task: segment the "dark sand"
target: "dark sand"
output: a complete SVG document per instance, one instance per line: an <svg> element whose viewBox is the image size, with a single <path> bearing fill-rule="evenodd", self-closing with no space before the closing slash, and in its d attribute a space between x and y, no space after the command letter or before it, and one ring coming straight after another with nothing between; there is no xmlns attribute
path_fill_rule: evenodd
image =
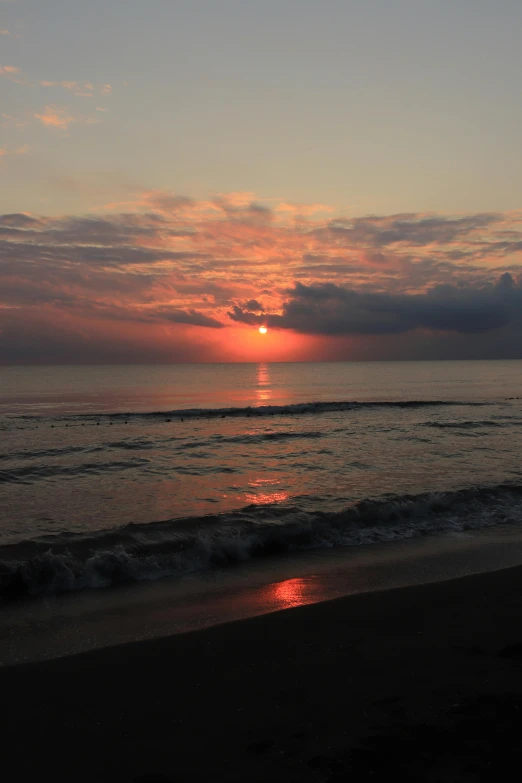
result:
<svg viewBox="0 0 522 783"><path fill-rule="evenodd" d="M442 583L358 595L159 640L121 646L57 660L0 669L2 777L7 781L297 781L501 781L518 777L522 751L522 571L521 567Z"/></svg>

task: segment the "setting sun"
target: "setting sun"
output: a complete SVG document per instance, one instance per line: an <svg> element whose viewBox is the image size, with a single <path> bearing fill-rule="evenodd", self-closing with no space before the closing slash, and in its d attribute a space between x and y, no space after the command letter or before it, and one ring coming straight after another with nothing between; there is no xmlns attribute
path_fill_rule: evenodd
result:
<svg viewBox="0 0 522 783"><path fill-rule="evenodd" d="M266 326L263 326L259 327L259 333L262 334L266 334L267 332L268 331Z"/></svg>

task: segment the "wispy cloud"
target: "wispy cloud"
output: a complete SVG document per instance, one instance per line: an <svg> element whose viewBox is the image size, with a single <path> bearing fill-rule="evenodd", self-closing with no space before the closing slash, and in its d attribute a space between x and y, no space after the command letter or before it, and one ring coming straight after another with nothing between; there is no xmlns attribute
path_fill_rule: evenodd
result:
<svg viewBox="0 0 522 783"><path fill-rule="evenodd" d="M28 77L24 75L19 67L11 65L0 65L0 75L19 85L32 87L39 86L45 89L54 88L66 91L76 97L94 98L93 97L105 98L111 95L113 89L111 84L107 83L96 84L90 81L58 80L40 79L36 84ZM0 35L10 35L8 30L0 29Z"/></svg>
<svg viewBox="0 0 522 783"><path fill-rule="evenodd" d="M6 36L10 35L10 34L9 30L0 28L0 36Z"/></svg>
<svg viewBox="0 0 522 783"><path fill-rule="evenodd" d="M5 128L10 127L18 128L22 128L29 124L29 122L18 117L4 113L1 115L2 119L1 126Z"/></svg>
<svg viewBox="0 0 522 783"><path fill-rule="evenodd" d="M55 88L57 87L65 90L78 97L87 97L92 98L96 94L104 96L111 94L112 90L112 86L109 84L95 85L90 82L68 81L67 80L57 81L42 80L39 84L43 87L48 88Z"/></svg>
<svg viewBox="0 0 522 783"><path fill-rule="evenodd" d="M22 73L18 66L10 65L0 65L0 75L12 82L23 86L40 87L45 89L54 88L67 92L76 97L95 98L102 99L112 94L112 87L109 83L95 84L89 81L55 80L40 80L36 85L30 82ZM26 114L29 118L38 120L44 127L58 131L65 135L72 124L96 125L102 121L100 117L80 114L66 106L55 103L48 103L41 109ZM6 128L15 128L20 129L31 123L27 119L23 119L4 112L1 116L0 126ZM96 110L97 115L109 110L100 105Z"/></svg>
<svg viewBox="0 0 522 783"><path fill-rule="evenodd" d="M30 151L30 146L26 144L27 145L23 145L13 148L5 148L7 147L0 148L0 163L2 158L15 155L15 156L28 154Z"/></svg>
<svg viewBox="0 0 522 783"><path fill-rule="evenodd" d="M48 105L40 112L36 112L33 116L41 122L46 127L55 129L62 132L67 132L71 124L83 124L92 125L97 124L101 121L97 117L93 117L81 115L72 115L67 108L54 105Z"/></svg>
<svg viewBox="0 0 522 783"><path fill-rule="evenodd" d="M30 83L22 76L21 71L19 67L10 65L0 66L0 76L4 77L9 81L16 84L28 86Z"/></svg>
<svg viewBox="0 0 522 783"><path fill-rule="evenodd" d="M39 113L35 113L34 117L47 127L55 128L62 131L66 131L72 123L77 122L76 118L71 115L65 108L52 105L48 105Z"/></svg>

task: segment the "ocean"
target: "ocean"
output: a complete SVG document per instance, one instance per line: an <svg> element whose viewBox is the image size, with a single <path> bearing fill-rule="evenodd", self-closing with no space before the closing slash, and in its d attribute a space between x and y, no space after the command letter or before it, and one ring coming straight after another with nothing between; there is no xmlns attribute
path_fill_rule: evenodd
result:
<svg viewBox="0 0 522 783"><path fill-rule="evenodd" d="M285 562L295 579L318 570L325 574L330 562L347 572L357 552L390 552L403 542L481 537L485 531L499 529L517 538L522 519L522 361L321 363L90 367L0 367L0 600L10 613L46 605L47 621L57 605L64 612L63 596L88 593L103 602L115 588L121 601L126 588L160 582L162 601L169 589L183 602L180 584L194 589L194 578L239 570L243 591L258 578L261 562L265 581L276 578ZM198 596L204 595L204 582L198 582ZM320 552L331 559L318 561Z"/></svg>

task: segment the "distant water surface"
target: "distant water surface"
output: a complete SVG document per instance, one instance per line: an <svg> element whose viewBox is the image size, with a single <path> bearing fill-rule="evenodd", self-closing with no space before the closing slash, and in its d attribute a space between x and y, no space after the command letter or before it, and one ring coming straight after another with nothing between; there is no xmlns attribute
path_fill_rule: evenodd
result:
<svg viewBox="0 0 522 783"><path fill-rule="evenodd" d="M173 409L265 405L286 405L304 402L347 400L426 400L493 399L521 394L522 361L472 361L464 362L291 363L259 364L222 364L155 366L130 366L0 367L0 414L52 415L82 413L166 411Z"/></svg>

